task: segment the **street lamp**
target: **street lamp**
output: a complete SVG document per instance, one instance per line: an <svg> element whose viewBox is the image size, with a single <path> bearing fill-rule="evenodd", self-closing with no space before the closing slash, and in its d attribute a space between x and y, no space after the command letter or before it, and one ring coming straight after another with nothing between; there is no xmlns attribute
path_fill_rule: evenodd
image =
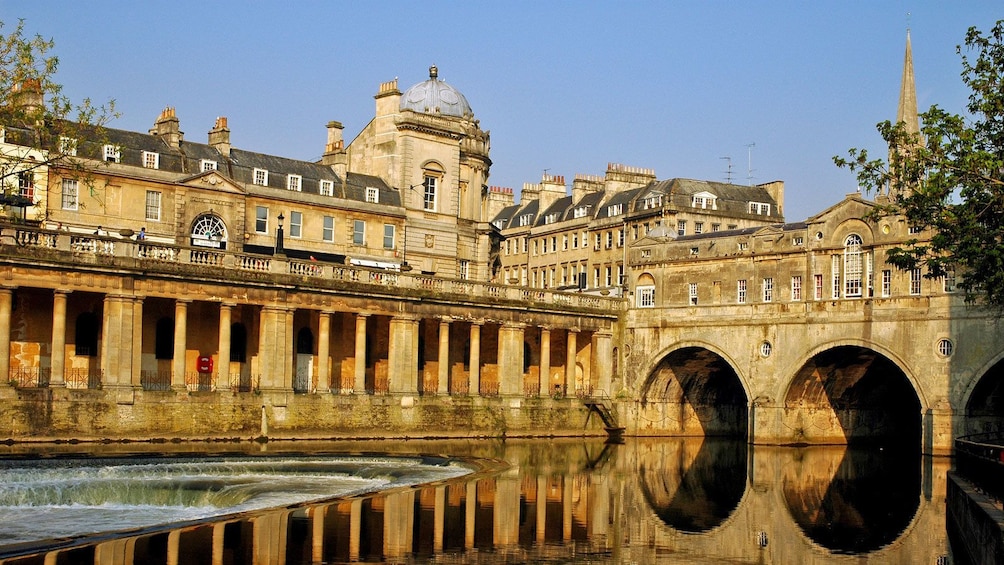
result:
<svg viewBox="0 0 1004 565"><path fill-rule="evenodd" d="M283 237L284 239L283 227L284 215L280 212L277 218L278 222L277 230L274 253L277 255L284 255L284 244Z"/></svg>

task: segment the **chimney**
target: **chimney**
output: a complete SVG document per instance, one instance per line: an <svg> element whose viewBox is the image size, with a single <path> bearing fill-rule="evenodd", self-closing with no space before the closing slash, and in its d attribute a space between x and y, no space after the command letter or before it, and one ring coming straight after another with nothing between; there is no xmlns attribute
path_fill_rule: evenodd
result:
<svg viewBox="0 0 1004 565"><path fill-rule="evenodd" d="M180 131L178 119L174 107L166 107L160 114L153 127L148 131L152 135L162 137L169 146L176 149L180 147L181 142L183 139L183 132Z"/></svg>
<svg viewBox="0 0 1004 565"><path fill-rule="evenodd" d="M398 87L398 81L396 77L394 80L385 82L380 84L378 92L375 96L376 104L376 116L383 116L395 114L400 111L400 102L402 94Z"/></svg>
<svg viewBox="0 0 1004 565"><path fill-rule="evenodd" d="M344 147L343 130L343 125L337 121L330 121L327 125L327 140L324 153L321 159L321 164L330 166L338 177L344 178L347 172L348 164L348 154Z"/></svg>
<svg viewBox="0 0 1004 565"><path fill-rule="evenodd" d="M779 180L757 185L759 187L764 189L776 203L776 215L779 217L783 218L784 198L784 181Z"/></svg>
<svg viewBox="0 0 1004 565"><path fill-rule="evenodd" d="M224 156L229 158L231 150L230 133L227 117L221 116L216 119L214 127L208 133L208 143Z"/></svg>
<svg viewBox="0 0 1004 565"><path fill-rule="evenodd" d="M654 169L648 168L633 167L617 163L608 163L607 170L605 176L605 186L606 192L610 195L618 193L625 190L643 187L656 180Z"/></svg>
<svg viewBox="0 0 1004 565"><path fill-rule="evenodd" d="M39 122L41 119L41 115L44 110L44 100L40 81L37 79L26 79L20 84L14 85L12 89L12 96L15 108L25 117L32 122Z"/></svg>
<svg viewBox="0 0 1004 565"><path fill-rule="evenodd" d="M583 199L586 195L595 192L601 192L604 188L604 177L593 175L578 174L573 178L572 191L572 201L574 205Z"/></svg>

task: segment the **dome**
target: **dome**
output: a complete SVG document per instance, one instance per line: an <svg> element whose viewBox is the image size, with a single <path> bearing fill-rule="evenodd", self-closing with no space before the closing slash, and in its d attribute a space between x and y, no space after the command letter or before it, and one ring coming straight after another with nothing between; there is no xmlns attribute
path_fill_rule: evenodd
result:
<svg viewBox="0 0 1004 565"><path fill-rule="evenodd" d="M421 113L435 114L458 117L469 117L474 116L471 108L463 94L443 81L438 80L438 68L434 64L430 69L430 78L411 87L403 94L400 104L400 110L410 110Z"/></svg>

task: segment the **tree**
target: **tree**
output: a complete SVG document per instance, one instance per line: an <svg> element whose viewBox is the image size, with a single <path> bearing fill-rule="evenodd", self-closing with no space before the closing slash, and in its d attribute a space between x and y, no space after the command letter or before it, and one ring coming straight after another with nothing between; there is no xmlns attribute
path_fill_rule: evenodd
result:
<svg viewBox="0 0 1004 565"><path fill-rule="evenodd" d="M887 197L878 198L877 215L903 215L912 230L926 235L909 240L889 253L889 262L902 269L923 268L928 278L956 275L958 289L965 292L966 302L1004 310L1004 20L1000 20L986 36L973 26L966 33L964 52L962 45L956 48L962 60L962 79L971 91L965 116L948 113L935 105L920 115L923 124L919 133L909 133L904 123L881 122L876 127L889 147L889 159L871 160L866 150L850 149L848 158L834 157L835 164L856 172L861 186L880 195L887 190Z"/></svg>
<svg viewBox="0 0 1004 565"><path fill-rule="evenodd" d="M93 105L89 98L75 105L63 93L62 86L54 81L59 59L53 54L54 40L25 36L24 21L20 20L11 33L3 34L4 22L0 20L0 125L4 134L0 140L0 204L24 210L38 202L34 186L39 185L44 189L50 167L59 167L65 174L86 180L89 176L86 162L77 156L78 141L86 139L93 143L103 137L103 126L116 116L113 99L100 106Z"/></svg>

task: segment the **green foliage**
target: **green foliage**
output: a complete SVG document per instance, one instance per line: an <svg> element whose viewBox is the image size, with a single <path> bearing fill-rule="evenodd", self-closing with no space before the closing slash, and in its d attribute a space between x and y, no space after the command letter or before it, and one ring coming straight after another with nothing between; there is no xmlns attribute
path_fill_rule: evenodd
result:
<svg viewBox="0 0 1004 565"><path fill-rule="evenodd" d="M1000 20L986 36L975 28L969 28L964 47L957 47L963 66L962 79L971 91L966 116L951 114L935 105L920 115L923 124L919 135L908 132L904 123L882 122L876 127L890 149L888 159L871 159L866 150L850 149L847 158L834 157L836 165L856 171L860 186L881 195L888 189L889 198L879 198L878 215L902 215L913 229L931 236L909 240L889 254L889 261L901 269L923 268L927 277L939 277L955 271L959 289L965 293L966 301L1004 310L1004 20Z"/></svg>
<svg viewBox="0 0 1004 565"><path fill-rule="evenodd" d="M25 34L24 21L20 19L16 26L6 34L4 21L0 21L0 125L3 129L5 144L0 145L0 187L5 193L17 188L17 175L46 173L50 165L57 165L71 175L87 179L87 168L83 160L77 157L77 142L85 139L100 143L103 138L103 125L117 116L112 99L104 105L94 105L89 98L76 105L63 92L63 87L54 80L59 61L53 53L55 42L37 35L32 37Z"/></svg>

